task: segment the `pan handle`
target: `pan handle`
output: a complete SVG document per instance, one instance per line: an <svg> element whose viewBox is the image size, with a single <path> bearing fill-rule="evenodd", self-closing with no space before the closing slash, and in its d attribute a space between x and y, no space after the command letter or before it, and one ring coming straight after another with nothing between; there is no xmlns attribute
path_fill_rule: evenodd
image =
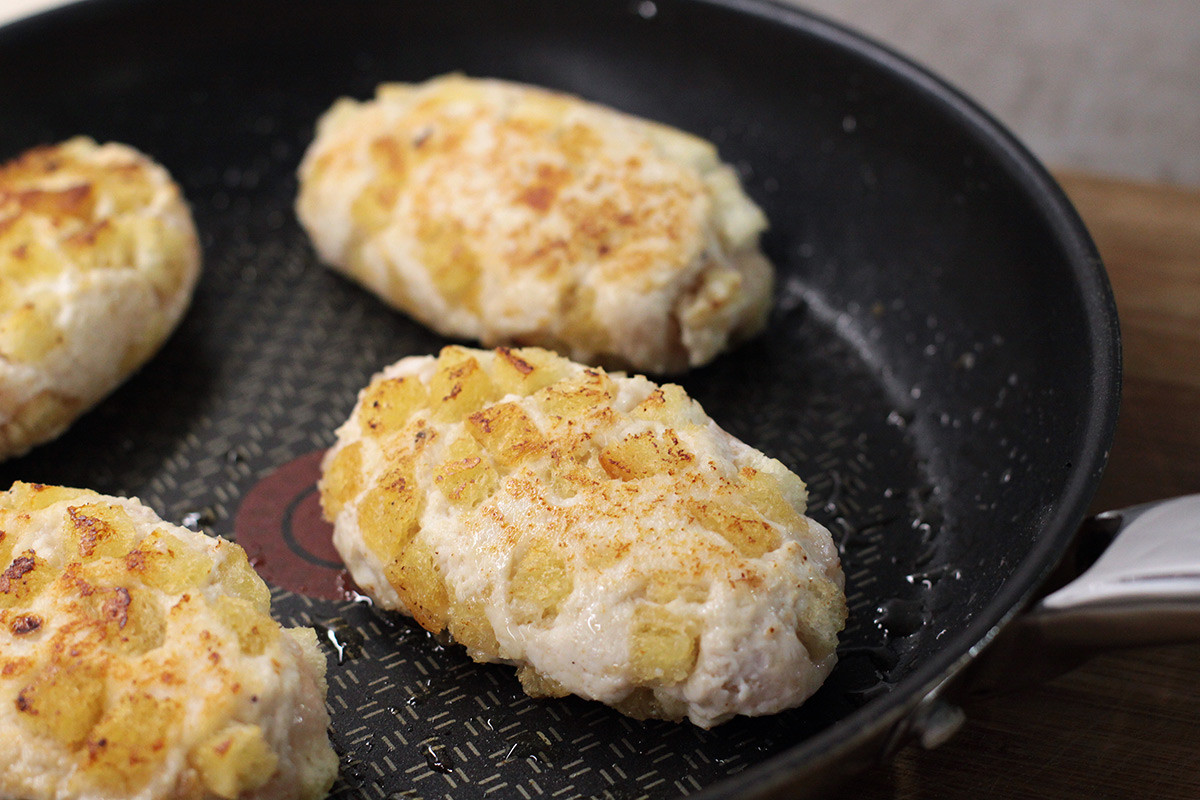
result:
<svg viewBox="0 0 1200 800"><path fill-rule="evenodd" d="M1200 640L1200 495L1190 495L1097 515L1090 525L1115 531L1111 542L1095 562L1075 580L1046 596L1028 612L1023 623L1039 626L1045 636L1065 646L1105 649L1133 646L1169 644Z"/></svg>
<svg viewBox="0 0 1200 800"><path fill-rule="evenodd" d="M1103 513L1085 522L1072 552L1060 567L1058 585L1000 629L966 672L953 695L963 699L1003 694L1045 682L1078 666L1097 653L1125 648L1200 641L1200 493Z"/></svg>
<svg viewBox="0 0 1200 800"><path fill-rule="evenodd" d="M893 741L898 743L913 735L927 747L934 747L952 736L965 719L960 703L1003 695L1051 680L1099 653L1124 648L1200 641L1200 497L1199 493L1104 513L1088 520L1081 531L1074 554L1064 564L1065 582L999 629L982 653L961 675L934 688L917 706ZM1080 571L1079 562L1090 565Z"/></svg>

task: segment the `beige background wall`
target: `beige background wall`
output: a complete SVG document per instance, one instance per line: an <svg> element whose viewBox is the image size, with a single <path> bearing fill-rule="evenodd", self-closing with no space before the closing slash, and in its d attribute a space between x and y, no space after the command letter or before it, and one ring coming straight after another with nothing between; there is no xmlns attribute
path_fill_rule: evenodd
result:
<svg viewBox="0 0 1200 800"><path fill-rule="evenodd" d="M1119 176L1200 186L1200 0L783 0L795 3L873 36L932 69L974 98L1015 132L1044 161L1052 167L1074 167ZM58 3L63 0L0 0L0 22Z"/></svg>
<svg viewBox="0 0 1200 800"><path fill-rule="evenodd" d="M791 0L798 5L855 28L922 63L971 96L1013 130L1045 163L1131 177L1200 186L1200 0Z"/></svg>

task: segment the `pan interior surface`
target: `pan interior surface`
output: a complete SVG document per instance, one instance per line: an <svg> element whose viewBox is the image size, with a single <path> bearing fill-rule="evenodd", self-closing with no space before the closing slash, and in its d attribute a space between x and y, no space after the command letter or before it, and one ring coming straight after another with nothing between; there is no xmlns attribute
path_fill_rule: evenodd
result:
<svg viewBox="0 0 1200 800"><path fill-rule="evenodd" d="M242 501L274 472L324 449L372 373L404 355L435 352L446 342L320 266L292 214L296 167L318 116L338 96L368 97L383 80L418 80L453 70L563 89L712 138L772 221L763 246L780 270L775 308L766 334L679 381L730 432L787 464L809 482L812 515L831 528L843 554L851 612L838 667L825 687L800 710L714 728L633 721L594 703L529 700L507 667L478 665L401 619L351 599L326 599L293 586L275 588L275 610L283 622L316 625L328 649L333 738L343 758L336 797L508 796L669 797L697 793L744 796L781 770L816 761L913 701L1030 592L1064 546L1097 481L1116 408L1116 322L1102 271L1074 215L1030 158L969 105L915 69L841 30L777 6L675 2L355 3L226 0L184 5L95 0L0 29L0 158L80 133L130 143L168 166L192 204L204 247L205 274L186 320L158 357L59 440L0 467L0 484L21 479L138 496L165 516L235 540ZM311 484L298 490L294 506L311 501Z"/></svg>

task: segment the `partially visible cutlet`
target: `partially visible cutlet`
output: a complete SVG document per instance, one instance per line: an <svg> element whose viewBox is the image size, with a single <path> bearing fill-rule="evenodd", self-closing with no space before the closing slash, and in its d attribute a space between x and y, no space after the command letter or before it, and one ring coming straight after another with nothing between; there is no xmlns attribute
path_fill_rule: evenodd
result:
<svg viewBox="0 0 1200 800"><path fill-rule="evenodd" d="M158 350L187 309L200 269L200 251L191 215L178 187L164 168L128 146L78 137L56 145L35 148L0 167L0 460L22 454L33 446L57 437L80 415L113 390Z"/></svg>
<svg viewBox="0 0 1200 800"><path fill-rule="evenodd" d="M270 594L238 545L164 522L138 501L67 488L18 483L0 495L0 797L34 799L141 798L145 800L275 799L316 800L325 796L335 776L338 763L327 736L325 660L311 628L282 628L270 616Z"/></svg>

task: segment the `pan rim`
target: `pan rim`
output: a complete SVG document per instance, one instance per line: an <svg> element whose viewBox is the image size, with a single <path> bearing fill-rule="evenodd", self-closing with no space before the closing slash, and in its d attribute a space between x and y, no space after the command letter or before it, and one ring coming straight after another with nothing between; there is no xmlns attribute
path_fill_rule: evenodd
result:
<svg viewBox="0 0 1200 800"><path fill-rule="evenodd" d="M1106 463L1119 409L1121 374L1120 332L1115 301L1097 249L1074 207L1046 168L1004 125L954 86L909 58L856 31L780 0L687 0L693 4L723 9L818 39L907 84L953 118L988 151L1035 203L1061 247L1080 292L1090 338L1093 403L1082 420L1081 449L1071 458L1071 467L1056 509L1042 521L1042 533L993 598L972 621L886 695L881 695L832 725L776 755L692 795L699 798L754 797L781 791L807 771L832 761L900 724L925 696L944 685L983 651L996 632L1021 612L1056 565L1085 516ZM0 26L0 47L23 34L42 34L64 20L100 9L149 7L149 0L74 0Z"/></svg>
<svg viewBox="0 0 1200 800"><path fill-rule="evenodd" d="M1061 248L1080 292L1091 352L1092 405L1083 420L1082 447L1068 463L1070 469L1056 510L1042 521L1040 536L991 600L962 631L887 694L874 699L832 725L768 759L693 796L704 799L768 797L778 793L903 725L923 700L940 692L983 652L997 633L1023 611L1057 566L1087 514L1104 469L1115 430L1121 396L1121 338L1116 303L1097 248L1073 204L1045 166L1001 121L954 85L898 51L862 33L813 12L775 0L691 0L697 3L751 16L821 40L904 83L951 117L1000 164L1035 204Z"/></svg>

